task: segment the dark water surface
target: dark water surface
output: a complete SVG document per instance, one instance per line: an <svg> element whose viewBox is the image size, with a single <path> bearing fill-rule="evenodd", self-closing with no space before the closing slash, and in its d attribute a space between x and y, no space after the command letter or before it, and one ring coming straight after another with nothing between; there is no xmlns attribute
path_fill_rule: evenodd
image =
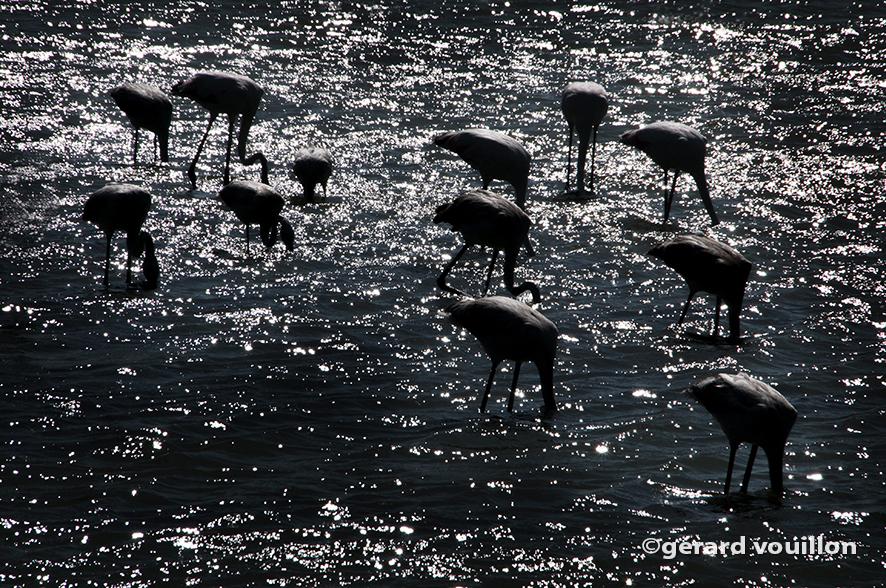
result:
<svg viewBox="0 0 886 588"><path fill-rule="evenodd" d="M107 584L142 587L164 579L195 585L570 585L588 582L622 585L871 585L883 582L886 318L884 314L884 123L886 10L876 5L784 1L755 9L748 3L562 5L485 3L261 3L247 8L219 3L9 2L0 7L0 362L0 584ZM542 421L536 372L527 366L513 416L504 410L509 375L500 374L486 416L476 413L489 363L472 337L456 331L439 312L452 297L440 294L433 281L459 239L430 221L434 207L480 181L463 162L428 143L435 132L475 126L504 130L524 142L533 156L529 201L537 254L517 270L543 287L541 310L561 328L556 391L562 411ZM295 252L258 250L244 260L242 226L211 197L220 188L225 124L217 123L198 171L198 190L190 194L184 172L206 122L204 110L176 98L170 164L152 164L144 133L141 165L130 165L131 131L106 91L124 80L154 83L166 89L196 69L220 69L249 75L267 91L250 138L271 160L271 183L287 196L301 193L287 172L295 150L311 144L330 148L337 165L327 202L284 210L297 231ZM762 454L747 498L724 502L721 491L728 453L725 437L709 415L678 392L701 376L744 369L781 391L801 413L787 448L784 505L771 504ZM702 231L732 244L754 262L740 347L710 345L691 336L709 329L712 301L699 296L685 328L672 327L687 291L679 277L644 254L659 240L684 231ZM78 222L86 196L109 180L138 183L156 194L147 225L157 242L162 274L157 292L124 293L123 240L116 239L110 294L100 287L105 240L94 226ZM696 125L709 139L708 174L722 224L712 230L690 179L681 179L670 226L661 226L661 175L646 157L617 143L620 132L661 118ZM599 197L578 202L561 198L567 129L559 110L559 91L572 79L598 80L613 96L598 147ZM808 535L857 542L857 556L754 555L665 557L641 550L643 539L780 540ZM478 290L487 256L476 251L453 275L453 284ZM258 167L233 166L234 177L258 179Z"/></svg>

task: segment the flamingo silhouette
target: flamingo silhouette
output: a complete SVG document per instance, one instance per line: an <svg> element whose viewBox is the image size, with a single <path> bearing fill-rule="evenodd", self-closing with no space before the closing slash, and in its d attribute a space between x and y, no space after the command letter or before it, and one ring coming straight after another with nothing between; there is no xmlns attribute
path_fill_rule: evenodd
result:
<svg viewBox="0 0 886 588"><path fill-rule="evenodd" d="M621 142L639 149L646 154L665 171L664 223L668 221L678 175L681 171L689 173L694 179L713 225L717 225L719 221L711 200L705 173L706 138L696 130L684 124L672 122L656 122L639 129L627 131L620 136ZM673 182L669 194L667 190L668 170L674 170Z"/></svg>
<svg viewBox="0 0 886 588"><path fill-rule="evenodd" d="M261 182L268 184L268 162L263 153L258 152L247 158L246 149L248 135L264 91L251 78L235 74L213 71L209 72L197 72L190 77L177 83L171 90L174 95L190 98L210 112L209 121L194 158L188 170L188 175L193 187L197 187L195 169L211 127L219 114L223 113L228 115L228 134L224 175L224 185L231 181L229 173L233 131L236 119L241 116L238 138L238 154L240 162L244 165L250 165L258 161L261 165Z"/></svg>
<svg viewBox="0 0 886 588"><path fill-rule="evenodd" d="M577 186L576 193L584 193L585 167L588 145L593 135L590 181L591 191L592 196L594 192L594 170L595 156L598 128L608 109L608 95L601 85L591 82L575 82L568 85L562 93L561 102L561 109L568 123L569 129L568 157L566 175L566 192L569 193L569 178L571 171L571 156L574 130L578 132L579 140L577 170Z"/></svg>
<svg viewBox="0 0 886 588"><path fill-rule="evenodd" d="M160 149L160 158L162 162L168 162L169 158L168 151L169 131L173 112L172 104L167 95L158 88L154 86L137 83L125 83L111 89L109 93L117 105L125 114L134 128L133 162L137 164L137 156L139 137L139 129L145 129L154 133L155 159L158 140Z"/></svg>
<svg viewBox="0 0 886 588"><path fill-rule="evenodd" d="M85 204L82 220L96 224L106 235L106 253L104 277L104 284L107 289L109 282L109 271L111 247L111 238L114 232L120 230L125 231L127 236L127 266L126 283L128 288L131 283L131 266L132 258L141 256L144 242L141 236L143 225L151 205L152 195L147 191L137 186L126 184L109 184L90 195Z"/></svg>
<svg viewBox="0 0 886 588"><path fill-rule="evenodd" d="M528 242L528 232L531 222L525 212L505 198L484 190L476 190L461 194L450 203L437 207L433 223L451 223L453 231L461 232L466 244L450 259L436 282L441 289L462 295L467 295L459 290L447 285L445 279L457 262L472 244L492 247L492 257L482 295L485 296L488 291L499 251L505 251L504 274L506 287L515 297L527 290L531 292L533 303L537 303L541 298L536 284L527 281L519 286L514 286L514 271L520 246Z"/></svg>
<svg viewBox="0 0 886 588"><path fill-rule="evenodd" d="M687 389L686 393L704 406L718 422L729 440L730 454L724 493L729 494L735 458L739 443L746 442L752 445L741 488L742 493L746 493L758 447L762 447L767 456L772 492L780 496L783 491L783 465L785 444L797 416L797 411L782 395L768 385L743 373L735 375L721 373L703 380Z"/></svg>
<svg viewBox="0 0 886 588"><path fill-rule="evenodd" d="M295 160L293 166L293 174L303 186L306 201L315 202L315 188L317 184L322 185L325 198L327 182L332 172L333 161L329 151L324 148L311 147L299 150L295 155Z"/></svg>
<svg viewBox="0 0 886 588"><path fill-rule="evenodd" d="M294 249L294 232L289 222L279 215L285 205L283 197L266 184L250 181L235 181L223 187L218 194L218 199L233 210L238 219L246 225L246 254L249 255L250 224L259 224L262 242L269 248L275 244L277 239L277 225L280 225L280 237L289 252Z"/></svg>
<svg viewBox="0 0 886 588"><path fill-rule="evenodd" d="M725 300L729 310L730 341L736 343L740 340L740 316L744 295L752 264L734 248L706 236L688 234L679 236L655 246L649 251L649 255L660 259L685 279L690 291L677 324L682 324L691 301L697 292L702 291L716 295L716 300L713 336L718 335L721 301Z"/></svg>
<svg viewBox="0 0 886 588"><path fill-rule="evenodd" d="M521 364L528 361L535 363L539 373L546 414L550 415L557 409L553 389L553 367L558 335L557 327L541 313L522 302L511 298L494 296L486 298L459 300L448 306L446 310L454 324L467 330L478 339L492 362L492 366L481 403L480 412L485 412L488 399L496 371L500 363L505 360L515 360L515 368L508 403L508 412L512 411Z"/></svg>

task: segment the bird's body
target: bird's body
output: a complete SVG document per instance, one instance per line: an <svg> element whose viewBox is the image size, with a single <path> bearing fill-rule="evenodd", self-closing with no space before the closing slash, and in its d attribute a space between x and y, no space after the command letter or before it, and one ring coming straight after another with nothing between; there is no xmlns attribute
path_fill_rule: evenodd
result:
<svg viewBox="0 0 886 588"><path fill-rule="evenodd" d="M288 250L292 251L294 247L294 233L292 227L280 214L284 206L284 200L282 196L266 184L250 181L235 181L222 188L218 194L218 198L235 213L238 219L246 225L246 249L248 255L249 243L249 224L259 224L261 238L266 247L270 248L276 242L278 224L280 228L280 236Z"/></svg>
<svg viewBox="0 0 886 588"><path fill-rule="evenodd" d="M690 292L678 322L682 323L690 303L695 294L700 291L716 295L716 310L713 335L717 335L721 300L727 303L729 310L730 341L738 342L740 338L740 314L747 282L752 268L751 262L730 246L705 236L688 234L679 236L655 246L649 251L649 255L660 259L684 278L689 288Z"/></svg>
<svg viewBox="0 0 886 588"><path fill-rule="evenodd" d="M665 186L667 190L667 174L671 169L675 173L670 193L665 195L664 222L668 221L677 178L680 172L689 173L694 179L706 209L712 221L712 225L717 225L719 221L711 201L705 171L705 161L707 140L700 132L684 124L672 122L656 122L641 128L628 131L621 135L622 143L635 147L643 152L665 171Z"/></svg>
<svg viewBox="0 0 886 588"><path fill-rule="evenodd" d="M497 296L477 299L463 299L453 303L446 309L453 323L467 330L478 339L492 362L492 367L481 404L481 413L485 410L494 376L499 364L505 360L512 360L516 363L511 392L508 403L508 411L512 409L521 362L534 362L539 372L546 412L557 410L553 390L553 367L558 335L557 327L538 311L515 299Z"/></svg>
<svg viewBox="0 0 886 588"><path fill-rule="evenodd" d="M239 159L243 165L250 165L258 161L261 165L261 182L268 183L268 163L263 153L258 152L247 158L246 151L248 135L264 91L261 87L248 77L230 73L210 71L211 72L197 72L188 78L177 83L172 90L173 94L191 99L210 112L209 123L188 172L193 186L197 183L195 169L206 139L214 121L219 114L227 114L229 123L224 178L224 183L228 184L230 180L229 166L233 132L236 118L241 117L237 146Z"/></svg>
<svg viewBox="0 0 886 588"><path fill-rule="evenodd" d="M138 129L146 129L155 134L155 143L159 143L161 161L168 162L169 158L168 151L169 132L172 118L173 110L172 104L167 95L155 86L137 83L125 83L111 89L109 93L119 108L124 112L134 129L133 161L137 161L138 138Z"/></svg>
<svg viewBox="0 0 886 588"><path fill-rule="evenodd" d="M703 405L718 422L729 440L730 448L730 457L725 488L728 495L736 451L740 443L750 443L752 447L741 490L746 492L757 448L761 447L766 452L770 471L771 489L779 495L783 490L783 477L782 470L785 444L797 416L797 411L782 395L768 385L745 374L730 375L721 373L701 381L687 389L687 393Z"/></svg>
<svg viewBox="0 0 886 588"><path fill-rule="evenodd" d="M506 288L516 296L528 289L532 294L534 303L540 299L537 286L529 281L518 286L514 286L514 272L517 256L522 245L527 242L531 221L524 211L506 199L485 190L476 190L463 193L450 203L437 207L433 222L452 224L452 230L461 233L465 240L465 244L446 266L438 279L438 285L441 289L464 295L464 293L447 285L444 280L456 263L471 245L487 246L494 250L483 295L488 291L498 252L503 251L505 256L504 269Z"/></svg>
<svg viewBox="0 0 886 588"><path fill-rule="evenodd" d="M329 151L323 148L310 147L312 148L302 149L296 153L293 165L293 173L303 187L306 200L311 202L315 201L315 190L317 183L323 187L325 198L327 182L332 173L333 161Z"/></svg>
<svg viewBox="0 0 886 588"><path fill-rule="evenodd" d="M592 149L590 183L592 195L594 191L594 170L596 143L597 135L599 126L608 109L608 95L601 85L591 82L575 82L568 85L562 93L561 102L561 108L569 127L569 144L567 170L566 192L569 192L569 177L570 173L573 133L577 131L579 138L578 158L577 167L577 187L576 192L580 193L584 192L585 166L588 146L593 138Z"/></svg>
<svg viewBox="0 0 886 588"><path fill-rule="evenodd" d="M484 190L488 188L491 181L495 179L506 181L514 187L516 204L521 208L525 208L525 204L531 159L529 153L517 140L500 132L483 129L469 129L462 131L441 133L434 138L434 143L458 155L481 175Z"/></svg>
<svg viewBox="0 0 886 588"><path fill-rule="evenodd" d="M126 184L109 184L90 195L85 204L82 220L96 224L106 234L106 255L104 283L107 288L109 281L109 263L112 234L117 231L124 231L127 236L127 287L131 282L131 261L133 256L137 257L141 255L143 244L140 233L151 206L152 197L149 192L137 186Z"/></svg>

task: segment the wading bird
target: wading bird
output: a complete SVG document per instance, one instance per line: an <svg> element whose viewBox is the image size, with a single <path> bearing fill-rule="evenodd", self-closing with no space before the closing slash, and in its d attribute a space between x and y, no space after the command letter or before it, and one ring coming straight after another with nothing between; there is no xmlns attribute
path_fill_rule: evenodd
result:
<svg viewBox="0 0 886 588"><path fill-rule="evenodd" d="M222 188L218 194L218 198L235 213L238 219L246 225L246 254L249 255L250 224L259 224L261 240L269 248L275 244L277 239L277 226L280 225L280 237L289 252L294 249L294 233L290 223L283 218L280 214L284 206L284 198L267 185L251 181L235 181Z"/></svg>
<svg viewBox="0 0 886 588"><path fill-rule="evenodd" d="M508 412L512 411L521 364L528 361L535 363L539 373L546 415L557 411L553 388L553 370L558 334L556 326L539 312L522 302L511 298L497 296L477 299L463 299L449 305L446 310L454 324L464 328L478 339L492 362L492 366L481 403L480 412L485 412L490 390L499 364L505 360L515 360L515 368L508 403Z"/></svg>
<svg viewBox="0 0 886 588"><path fill-rule="evenodd" d="M702 291L716 295L716 301L713 334L716 338L719 329L720 307L723 300L727 302L730 334L729 341L736 343L740 341L740 315L747 282L752 266L748 260L732 247L705 236L688 234L678 236L653 247L648 254L660 259L685 279L690 291L677 324L682 324L691 301L697 292Z"/></svg>
<svg viewBox="0 0 886 588"><path fill-rule="evenodd" d="M293 174L303 187L305 198L308 202L315 202L315 185L320 184L323 188L325 199L326 195L327 182L332 172L333 164L332 157L327 149L312 147L299 150L295 155L295 160L293 166Z"/></svg>
<svg viewBox="0 0 886 588"><path fill-rule="evenodd" d="M105 288L109 286L109 272L111 245L111 238L114 232L119 230L127 233L127 266L126 283L128 288L131 283L131 258L140 256L144 245L141 235L141 230L151 205L152 195L147 191L136 186L125 184L110 184L91 194L85 204L82 220L96 224L106 235L106 254L104 278Z"/></svg>
<svg viewBox="0 0 886 588"><path fill-rule="evenodd" d="M637 148L646 154L658 165L664 169L665 181L664 222L668 221L678 175L681 171L689 173L694 179L713 225L717 225L719 221L711 200L705 173L705 160L707 139L696 130L684 124L672 122L656 122L639 129L627 131L620 136L621 142ZM669 169L674 171L673 183L668 193L667 182Z"/></svg>
<svg viewBox="0 0 886 588"><path fill-rule="evenodd" d="M188 175L193 187L197 186L195 169L211 127L219 114L228 114L228 134L224 175L224 185L230 182L230 162L233 132L237 115L241 116L237 147L240 163L248 166L258 161L261 165L261 182L268 184L268 163L263 153L258 152L247 158L246 151L248 135L264 91L252 80L244 76L221 72L199 72L177 83L171 90L174 95L192 99L209 112L209 121L194 158L188 170Z"/></svg>
<svg viewBox="0 0 886 588"><path fill-rule="evenodd" d="M528 232L531 222L525 212L505 198L484 190L476 190L461 194L450 203L437 207L433 223L451 223L452 230L461 233L466 244L454 255L438 278L437 283L441 289L462 295L466 294L446 284L446 278L457 262L471 245L489 246L492 250L492 257L482 295L485 296L488 291L499 251L504 251L504 276L507 289L516 296L527 290L531 292L533 304L540 300L539 290L535 284L527 281L518 286L514 286L514 272L518 253L521 246L528 242Z"/></svg>
<svg viewBox="0 0 886 588"><path fill-rule="evenodd" d="M561 99L561 109L568 123L569 129L568 157L566 175L566 192L569 193L569 178L571 171L571 160L573 135L576 130L579 138L577 169L577 183L576 194L585 192L584 182L587 151L589 143L593 138L590 177L590 193L594 195L594 170L595 156L598 128L608 109L608 96L605 90L601 85L591 82L575 82L568 85L563 92Z"/></svg>
<svg viewBox="0 0 886 588"><path fill-rule="evenodd" d="M783 465L785 444L797 416L797 411L782 395L768 385L745 374L730 375L721 373L703 380L687 389L686 393L702 404L718 422L729 440L730 454L724 493L729 494L735 458L739 443L746 442L751 444L750 456L741 487L741 492L746 493L758 447L762 447L767 456L772 492L779 496L783 491Z"/></svg>
<svg viewBox="0 0 886 588"><path fill-rule="evenodd" d="M172 104L167 95L158 88L154 86L137 83L126 83L111 89L109 93L119 108L124 112L134 129L133 162L137 164L137 154L139 138L139 129L145 129L154 133L154 154L156 159L156 148L159 141L160 159L164 162L169 162L168 150L169 132L173 111Z"/></svg>

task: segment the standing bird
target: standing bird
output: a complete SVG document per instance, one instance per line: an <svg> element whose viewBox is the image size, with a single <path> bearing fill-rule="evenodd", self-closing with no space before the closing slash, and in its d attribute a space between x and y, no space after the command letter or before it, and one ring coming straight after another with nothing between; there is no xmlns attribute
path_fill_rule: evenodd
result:
<svg viewBox="0 0 886 588"><path fill-rule="evenodd" d="M131 258L140 256L144 245L141 235L141 230L151 205L152 195L147 191L134 185L124 184L109 184L90 195L85 205L82 220L94 223L106 234L106 254L104 278L105 288L109 286L109 272L111 245L111 238L114 232L120 230L125 231L127 236L127 272L126 283L129 288L131 281Z"/></svg>
<svg viewBox="0 0 886 588"><path fill-rule="evenodd" d="M713 225L717 225L719 221L711 201L705 173L706 138L696 130L684 124L672 122L656 122L642 128L625 132L620 137L622 143L638 148L646 154L665 171L665 183L664 222L668 221L678 175L682 171L691 174L695 181ZM673 182L669 194L667 190L668 170L674 170Z"/></svg>
<svg viewBox="0 0 886 588"><path fill-rule="evenodd" d="M293 174L302 185L306 201L315 202L315 188L317 184L322 185L325 199L326 195L327 182L332 172L333 161L329 151L324 148L311 147L299 150L295 155L295 160L293 166Z"/></svg>
<svg viewBox="0 0 886 588"><path fill-rule="evenodd" d="M462 131L442 133L433 138L433 142L437 145L454 152L481 174L484 190L488 189L490 182L494 179L502 180L511 184L515 191L516 203L521 209L525 209L525 204L531 158L526 149L516 140L509 136L499 132L483 129L470 129Z"/></svg>
<svg viewBox="0 0 886 588"><path fill-rule="evenodd" d="M139 133L139 129L145 129L154 133L155 159L158 140L160 149L160 158L162 162L169 162L168 151L169 132L173 111L172 104L167 95L158 88L154 86L137 83L125 83L111 89L109 93L117 105L125 114L134 128L133 162L137 164L137 156Z"/></svg>
<svg viewBox="0 0 886 588"><path fill-rule="evenodd" d="M660 259L684 278L690 290L689 294L677 324L682 324L692 298L699 290L716 295L715 315L713 335L716 336L719 328L720 308L722 300L726 301L729 311L730 342L737 343L740 339L740 314L747 282L752 266L748 260L732 247L705 236L689 234L679 236L655 246L649 251L649 255Z"/></svg>
<svg viewBox="0 0 886 588"><path fill-rule="evenodd" d="M492 362L492 366L481 403L480 412L485 412L490 391L497 368L503 360L512 360L516 362L508 404L508 412L512 411L520 367L523 362L530 361L535 363L539 373L546 415L557 411L553 390L553 367L558 335L557 327L538 311L515 299L497 296L477 299L463 299L449 305L446 310L455 325L465 328L478 339Z"/></svg>
<svg viewBox="0 0 886 588"><path fill-rule="evenodd" d="M571 171L571 156L574 130L578 132L579 140L577 170L577 193L584 193L585 165L588 145L593 134L590 180L591 194L594 195L594 170L595 156L598 128L608 109L608 95L601 85L591 82L575 82L569 84L562 93L561 108L569 127L568 157L566 175L566 192L569 193L569 178Z"/></svg>
<svg viewBox="0 0 886 588"><path fill-rule="evenodd" d="M224 175L224 185L231 181L229 173L233 132L237 115L241 116L238 140L238 154L241 164L250 165L259 160L261 167L261 182L268 184L268 163L263 153L258 152L247 158L246 149L248 135L264 91L253 80L241 75L213 71L195 73L190 77L177 83L172 89L173 95L186 97L195 101L210 113L208 126L198 146L197 152L188 170L188 177L196 188L196 176L195 169L208 134L217 116L221 113L228 114L228 134Z"/></svg>
<svg viewBox="0 0 886 588"><path fill-rule="evenodd" d="M445 283L445 279L456 263L472 244L492 247L492 258L482 296L487 294L499 251L505 251L504 274L506 287L515 297L527 290L531 292L533 303L537 303L541 298L536 284L527 281L519 286L514 286L514 271L520 246L528 242L528 232L531 222L525 212L505 198L485 190L477 190L463 193L450 203L437 207L433 221L437 224L445 222L452 225L452 230L462 233L466 244L454 255L438 278L437 283L441 289L461 295L467 295Z"/></svg>
<svg viewBox="0 0 886 588"><path fill-rule="evenodd" d="M746 493L758 447L762 447L767 456L772 492L780 496L783 491L783 465L785 444L797 416L797 411L782 395L768 385L745 374L732 375L721 373L703 380L687 389L686 393L702 404L717 420L729 440L730 454L724 493L729 494L735 456L740 443L747 442L752 445L741 488L742 493Z"/></svg>
<svg viewBox="0 0 886 588"><path fill-rule="evenodd" d="M280 224L280 237L289 252L294 249L294 233L290 223L279 215L285 205L283 197L266 184L250 181L235 181L223 187L218 194L218 199L233 210L238 219L246 225L246 254L249 254L249 224L259 224L262 242L269 248L275 244L277 239L277 225Z"/></svg>

